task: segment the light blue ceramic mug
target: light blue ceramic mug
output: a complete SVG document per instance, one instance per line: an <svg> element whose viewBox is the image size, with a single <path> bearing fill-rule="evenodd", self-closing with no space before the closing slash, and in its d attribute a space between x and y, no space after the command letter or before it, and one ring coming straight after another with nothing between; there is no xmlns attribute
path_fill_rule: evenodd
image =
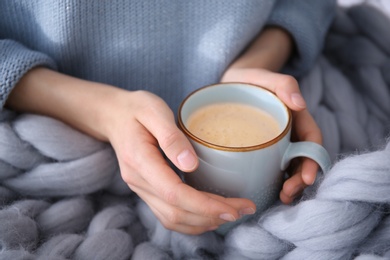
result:
<svg viewBox="0 0 390 260"><path fill-rule="evenodd" d="M313 142L290 142L292 119L291 111L287 107L275 94L261 87L245 83L222 83L204 87L192 92L181 104L178 115L178 122L179 126L189 139L193 146L199 158L199 167L193 173L184 173L185 182L197 189L221 195L225 197L241 197L251 199L257 206L256 214L260 214L274 203L278 198L284 179L284 172L292 159L299 157L307 157L313 159L325 171L330 167L331 163L328 153L321 145ZM269 113L280 125L280 132L272 140L247 147L230 147L218 145L205 141L196 136L188 130L187 120L196 110L205 106L223 102L231 102L249 105L259 108ZM250 215L235 222L224 224L216 231L221 234L227 233L231 228L250 217Z"/></svg>

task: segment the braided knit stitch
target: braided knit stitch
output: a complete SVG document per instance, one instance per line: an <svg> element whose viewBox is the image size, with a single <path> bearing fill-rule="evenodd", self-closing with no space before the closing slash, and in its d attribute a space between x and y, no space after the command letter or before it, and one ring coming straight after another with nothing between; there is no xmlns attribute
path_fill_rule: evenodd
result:
<svg viewBox="0 0 390 260"><path fill-rule="evenodd" d="M121 180L115 155L111 147L85 135L54 119L41 116L25 114L19 115L7 110L0 113L0 259L242 259L388 259L390 255L390 144L387 140L390 129L390 45L389 19L378 10L364 4L344 10L340 9L330 31L323 55L307 76L299 81L311 112L324 133L324 145L330 153L335 163L331 170L320 177L314 186L307 189L301 200L290 206L276 204L257 219L240 225L223 238L212 232L196 236L189 236L166 230L158 221L146 204L140 200Z"/></svg>

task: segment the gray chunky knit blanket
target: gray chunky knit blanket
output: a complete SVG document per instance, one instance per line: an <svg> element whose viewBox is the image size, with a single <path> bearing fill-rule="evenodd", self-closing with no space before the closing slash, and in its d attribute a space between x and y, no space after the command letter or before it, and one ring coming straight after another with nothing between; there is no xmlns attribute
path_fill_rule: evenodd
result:
<svg viewBox="0 0 390 260"><path fill-rule="evenodd" d="M299 81L310 110L323 131L325 147L332 156L334 164L329 172L321 174L314 186L306 190L301 200L288 206L277 203L261 215L258 219L242 224L223 237L211 232L196 236L184 235L164 229L147 206L121 180L115 154L109 145L97 141L54 119L30 114L16 114L10 111L3 111L0 115L0 259L280 259L390 259L390 144L387 140L390 130L390 22L388 17L373 7L361 5L340 10L330 30L323 54L309 73Z"/></svg>

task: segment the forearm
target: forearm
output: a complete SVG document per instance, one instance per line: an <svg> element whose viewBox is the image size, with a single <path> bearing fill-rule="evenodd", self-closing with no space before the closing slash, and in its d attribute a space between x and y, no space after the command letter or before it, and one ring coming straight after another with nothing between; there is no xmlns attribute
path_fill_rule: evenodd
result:
<svg viewBox="0 0 390 260"><path fill-rule="evenodd" d="M50 116L58 119L78 129L103 141L107 140L105 133L104 117L109 117L110 111L107 110L116 97L121 90L102 84L95 83L75 78L44 68L35 68L30 71L20 80L11 93L6 103L8 108L21 112L35 113Z"/></svg>
<svg viewBox="0 0 390 260"><path fill-rule="evenodd" d="M241 56L230 65L229 69L238 68L260 68L267 69L271 71L279 71L289 59L294 49L294 43L289 33L283 29L278 27L266 27L242 54Z"/></svg>
<svg viewBox="0 0 390 260"><path fill-rule="evenodd" d="M270 15L266 23L271 26L279 26L289 32L294 40L295 49L293 54L283 68L283 73L289 74L295 77L300 77L307 73L316 61L318 57L321 53L327 31L332 21L337 9L337 0L288 0L281 0L276 2Z"/></svg>

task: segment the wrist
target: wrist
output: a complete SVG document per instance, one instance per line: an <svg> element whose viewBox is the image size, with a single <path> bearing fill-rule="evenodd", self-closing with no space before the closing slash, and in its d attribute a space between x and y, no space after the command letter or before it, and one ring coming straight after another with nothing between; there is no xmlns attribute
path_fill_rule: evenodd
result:
<svg viewBox="0 0 390 260"><path fill-rule="evenodd" d="M120 126L122 123L126 123L127 119L132 114L134 103L137 99L133 100L132 98L136 92L124 90L116 87L110 86L106 86L105 89L101 89L104 98L100 99L94 111L95 118L90 121L90 125L94 127L97 132L101 135L101 139L105 141L113 142L118 135L117 131L124 129Z"/></svg>
<svg viewBox="0 0 390 260"><path fill-rule="evenodd" d="M106 85L87 81L69 76L44 68L34 68L22 77L11 93L7 101L6 106L19 112L39 114L52 117L60 120L83 132L103 141L107 141L104 131L104 124L102 120L103 111L110 105L110 97L116 88Z"/></svg>
<svg viewBox="0 0 390 260"><path fill-rule="evenodd" d="M273 26L270 26L265 28L260 34L249 46L244 53L233 62L229 68L229 69L244 68L260 68L272 71L279 71L289 59L294 49L294 42L290 34L282 28Z"/></svg>

